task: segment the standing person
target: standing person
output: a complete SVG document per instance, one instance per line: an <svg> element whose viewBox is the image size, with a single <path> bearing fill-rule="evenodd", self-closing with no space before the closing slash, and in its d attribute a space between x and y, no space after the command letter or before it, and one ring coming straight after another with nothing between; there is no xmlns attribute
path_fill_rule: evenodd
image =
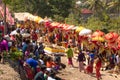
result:
<svg viewBox="0 0 120 80"><path fill-rule="evenodd" d="M83 62L85 61L85 57L83 52L80 51L78 55L79 67L79 69L80 73L83 69L84 71L84 63Z"/></svg>
<svg viewBox="0 0 120 80"><path fill-rule="evenodd" d="M17 47L20 49L21 48L23 39L22 35L20 33L20 28L19 30L18 28L16 37Z"/></svg>
<svg viewBox="0 0 120 80"><path fill-rule="evenodd" d="M38 37L36 32L34 30L31 35L32 37L32 41L38 42L37 41Z"/></svg>
<svg viewBox="0 0 120 80"><path fill-rule="evenodd" d="M29 40L25 40L25 42L24 42L22 47L23 57L25 56L25 53L28 47L29 42L30 44Z"/></svg>
<svg viewBox="0 0 120 80"><path fill-rule="evenodd" d="M100 80L101 78L101 76L100 69L102 65L102 61L100 57L100 56L97 55L97 57L95 61L95 65L96 75L97 80Z"/></svg>
<svg viewBox="0 0 120 80"><path fill-rule="evenodd" d="M73 66L71 67L75 67L73 65L72 59L73 55L73 51L70 46L69 44L68 47L68 48L66 52L67 54L68 61L68 65Z"/></svg>
<svg viewBox="0 0 120 80"><path fill-rule="evenodd" d="M0 62L3 63L4 63L4 51L5 51L7 56L8 52L8 41L6 39L2 38L2 40L0 42Z"/></svg>

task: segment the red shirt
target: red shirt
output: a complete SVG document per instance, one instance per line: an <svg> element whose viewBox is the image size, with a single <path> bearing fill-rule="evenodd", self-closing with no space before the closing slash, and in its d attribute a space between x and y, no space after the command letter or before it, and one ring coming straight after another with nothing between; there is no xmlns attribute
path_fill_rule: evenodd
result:
<svg viewBox="0 0 120 80"><path fill-rule="evenodd" d="M33 40L37 41L38 37L36 33L33 33L32 36L32 40Z"/></svg>

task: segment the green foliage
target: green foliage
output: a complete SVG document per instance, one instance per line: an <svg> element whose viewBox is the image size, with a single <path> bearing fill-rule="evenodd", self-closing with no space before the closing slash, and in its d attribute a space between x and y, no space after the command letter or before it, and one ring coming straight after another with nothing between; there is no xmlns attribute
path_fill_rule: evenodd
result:
<svg viewBox="0 0 120 80"><path fill-rule="evenodd" d="M16 52L12 52L10 55L12 60L16 60L20 58L18 57L22 57L22 52L18 51L14 51Z"/></svg>
<svg viewBox="0 0 120 80"><path fill-rule="evenodd" d="M75 15L73 14L69 14L68 18L65 18L65 23L67 24L74 25L78 25L78 21L75 19Z"/></svg>
<svg viewBox="0 0 120 80"><path fill-rule="evenodd" d="M45 17L46 16L54 18L55 15L58 15L65 18L66 17L69 15L69 10L72 6L71 7L72 1L73 0L13 0L9 3L11 10L13 10L15 12L29 12L36 15L40 15L41 17Z"/></svg>
<svg viewBox="0 0 120 80"><path fill-rule="evenodd" d="M8 4L12 1L10 0L2 0L3 3Z"/></svg>
<svg viewBox="0 0 120 80"><path fill-rule="evenodd" d="M114 18L110 19L110 23L109 21L108 25L110 28L110 30L113 30L118 32L120 29L120 17L116 18Z"/></svg>
<svg viewBox="0 0 120 80"><path fill-rule="evenodd" d="M53 18L54 16L54 21L60 22L64 22L64 17L63 17L59 15L54 15Z"/></svg>
<svg viewBox="0 0 120 80"><path fill-rule="evenodd" d="M120 17L118 18L113 18L109 16L112 12L110 11L114 11L114 14L116 14L120 13L120 0L112 0L109 2L106 1L108 0L102 0L104 1L98 0L79 0L83 2L82 5L76 6L76 2L74 2L78 0L3 0L3 2L9 5L11 10L14 12L29 12L35 15L36 15L40 16L44 18L45 16L50 17L55 21L61 22L65 22L67 24L75 25L79 25L79 23L84 26L93 30L97 30L97 29L105 31L108 30L117 30L118 32L120 25ZM87 22L82 22L85 21L81 19L81 14L80 12L82 8L87 8L92 10L93 12L93 16L89 18ZM119 16L118 14L117 16Z"/></svg>
<svg viewBox="0 0 120 80"><path fill-rule="evenodd" d="M98 18L92 17L91 16L88 20L87 25L86 23L86 27L92 30L100 30L105 28L106 22L102 21Z"/></svg>

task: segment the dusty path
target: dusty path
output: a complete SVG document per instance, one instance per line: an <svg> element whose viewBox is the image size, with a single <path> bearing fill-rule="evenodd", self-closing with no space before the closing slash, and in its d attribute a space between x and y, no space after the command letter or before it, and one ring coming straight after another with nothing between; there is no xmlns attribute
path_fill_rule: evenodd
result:
<svg viewBox="0 0 120 80"><path fill-rule="evenodd" d="M95 72L94 70L93 76L89 76L91 75L86 74L83 72L79 72L78 68L74 68L75 69L69 68L68 65L65 70L64 68L61 72L60 70L60 74L57 75L63 79L68 80L97 80L95 76ZM120 80L120 75L115 76L114 74L111 74L106 71L101 71L102 75L102 80ZM66 57L62 57L62 63L65 63L67 65L67 58ZM72 61L74 61L74 65L77 67L78 67L78 61L77 63L75 59Z"/></svg>
<svg viewBox="0 0 120 80"><path fill-rule="evenodd" d="M87 74L82 73L84 72L79 72L78 68L74 68L75 69L70 68L67 66L64 70L63 68L57 76L65 80L98 80L95 78L95 72L94 70L94 75L92 76L91 76ZM20 78L21 76L15 71L17 70L15 70L8 64L0 64L0 80L24 80ZM120 80L120 75L116 76L112 74L112 75L106 71L101 71L102 75L102 80ZM65 57L60 58L62 59L62 63L66 64L67 65L67 58ZM74 61L74 65L77 67L78 67L78 62L75 61L77 60L72 60Z"/></svg>
<svg viewBox="0 0 120 80"><path fill-rule="evenodd" d="M21 80L19 74L8 64L0 64L0 80Z"/></svg>

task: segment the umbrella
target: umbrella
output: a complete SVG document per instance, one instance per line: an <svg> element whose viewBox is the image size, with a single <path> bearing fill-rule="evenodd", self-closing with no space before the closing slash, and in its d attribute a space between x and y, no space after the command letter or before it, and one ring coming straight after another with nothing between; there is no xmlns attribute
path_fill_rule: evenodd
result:
<svg viewBox="0 0 120 80"><path fill-rule="evenodd" d="M97 41L104 42L105 41L103 37L97 36L93 38L92 37L92 41Z"/></svg>
<svg viewBox="0 0 120 80"><path fill-rule="evenodd" d="M74 28L74 25L71 25L66 29L69 30L71 29Z"/></svg>
<svg viewBox="0 0 120 80"><path fill-rule="evenodd" d="M91 35L94 37L99 36L103 36L104 34L105 33L99 30L98 30Z"/></svg>
<svg viewBox="0 0 120 80"><path fill-rule="evenodd" d="M24 33L23 32L22 37L29 37L31 35L28 33Z"/></svg>
<svg viewBox="0 0 120 80"><path fill-rule="evenodd" d="M16 30L15 30L11 32L10 35L17 35L18 34Z"/></svg>
<svg viewBox="0 0 120 80"><path fill-rule="evenodd" d="M75 30L79 27L77 26L76 26L71 29L74 30Z"/></svg>
<svg viewBox="0 0 120 80"><path fill-rule="evenodd" d="M118 34L114 32L111 32L105 35L105 39L109 42L114 42L112 41L118 40L116 39L120 36Z"/></svg>
<svg viewBox="0 0 120 80"><path fill-rule="evenodd" d="M79 34L81 36L91 34L93 32L89 29L84 29L80 31Z"/></svg>
<svg viewBox="0 0 120 80"><path fill-rule="evenodd" d="M76 30L76 32L80 32L82 30L86 28L83 27L78 27Z"/></svg>

